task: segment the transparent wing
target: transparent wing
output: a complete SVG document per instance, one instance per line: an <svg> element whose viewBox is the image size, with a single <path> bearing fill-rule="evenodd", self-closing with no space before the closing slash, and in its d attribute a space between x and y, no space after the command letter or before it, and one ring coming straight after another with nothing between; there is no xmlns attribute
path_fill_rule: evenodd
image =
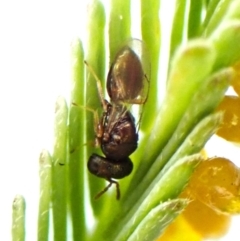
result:
<svg viewBox="0 0 240 241"><path fill-rule="evenodd" d="M122 105L126 106L129 111L133 112L138 126L141 118L142 108L147 99L149 90L150 81L150 62L148 53L142 41L137 39L131 39L119 50L110 68L107 79L107 90L112 104L118 105Z"/></svg>
<svg viewBox="0 0 240 241"><path fill-rule="evenodd" d="M115 59L110 68L107 79L107 90L112 102L118 104L118 103L135 104L145 104L148 95L150 72L150 62L148 57L147 52L142 42L136 39L132 39L125 45L124 45L116 55Z"/></svg>

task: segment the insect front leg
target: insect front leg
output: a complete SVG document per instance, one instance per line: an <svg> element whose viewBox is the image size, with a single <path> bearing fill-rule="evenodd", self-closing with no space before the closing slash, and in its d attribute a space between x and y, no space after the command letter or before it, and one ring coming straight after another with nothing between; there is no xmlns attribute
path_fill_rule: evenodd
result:
<svg viewBox="0 0 240 241"><path fill-rule="evenodd" d="M88 111L92 113L94 120L94 126L95 140L94 144L97 148L98 147L100 146L100 139L102 138L103 132L103 127L102 120L103 122L102 118L104 117L100 118L102 119L100 120L97 110L95 110L89 107L84 106L80 106L75 103L73 103L71 104L82 109L86 111Z"/></svg>

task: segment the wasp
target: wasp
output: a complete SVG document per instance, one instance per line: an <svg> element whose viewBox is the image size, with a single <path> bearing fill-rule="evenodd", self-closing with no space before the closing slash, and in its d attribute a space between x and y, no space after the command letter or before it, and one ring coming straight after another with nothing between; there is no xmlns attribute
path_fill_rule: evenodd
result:
<svg viewBox="0 0 240 241"><path fill-rule="evenodd" d="M132 114L131 109L133 105L143 106L147 100L149 88L149 74L150 70L149 61L146 61L147 57L143 44L140 40L132 39L118 51L108 73L106 86L108 94L110 98L110 102L103 98L100 82L98 82L98 89L103 109L103 113L101 119L95 128L97 142L100 146L105 157L93 153L88 160L88 169L92 174L105 179L109 182L108 186L94 197L98 198L110 188L112 184L116 184L117 199L120 199L120 192L119 183L112 179L119 179L123 178L131 173L133 169L133 164L129 156L138 148L138 135L141 116L139 119L138 127Z"/></svg>

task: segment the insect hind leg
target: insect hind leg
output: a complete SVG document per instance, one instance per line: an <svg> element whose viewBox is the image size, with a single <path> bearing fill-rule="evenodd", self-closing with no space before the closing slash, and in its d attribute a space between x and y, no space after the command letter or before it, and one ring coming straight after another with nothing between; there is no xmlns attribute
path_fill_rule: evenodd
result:
<svg viewBox="0 0 240 241"><path fill-rule="evenodd" d="M95 199L97 199L101 196L106 192L108 191L108 190L112 185L113 184L117 185L116 186L116 199L119 200L120 198L120 189L119 184L118 182L113 180L110 178L106 180L109 181L109 184L100 192L95 196Z"/></svg>

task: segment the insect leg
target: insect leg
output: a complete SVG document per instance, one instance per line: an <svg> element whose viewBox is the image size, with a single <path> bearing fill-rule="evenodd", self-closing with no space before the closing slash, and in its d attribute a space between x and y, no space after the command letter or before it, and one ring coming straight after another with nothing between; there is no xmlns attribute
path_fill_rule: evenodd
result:
<svg viewBox="0 0 240 241"><path fill-rule="evenodd" d="M119 184L118 182L113 180L110 178L106 180L109 181L109 184L100 192L95 196L95 199L97 199L106 192L108 191L108 190L112 185L113 184L117 185L116 186L116 199L119 200L120 198L120 191Z"/></svg>
<svg viewBox="0 0 240 241"><path fill-rule="evenodd" d="M96 81L98 92L101 102L102 105L105 112L107 111L107 106L104 98L102 86L100 79L99 79L93 69L87 62L88 61L84 61L85 64L89 70L91 74L92 74Z"/></svg>
<svg viewBox="0 0 240 241"><path fill-rule="evenodd" d="M93 114L94 122L94 130L96 137L95 142L95 146L99 146L100 144L99 145L99 140L102 136L103 135L103 131L102 120L100 122L99 116L97 111L89 107L84 106L80 106L75 103L73 103L71 104L77 107L82 108L84 110L86 110L92 113Z"/></svg>

